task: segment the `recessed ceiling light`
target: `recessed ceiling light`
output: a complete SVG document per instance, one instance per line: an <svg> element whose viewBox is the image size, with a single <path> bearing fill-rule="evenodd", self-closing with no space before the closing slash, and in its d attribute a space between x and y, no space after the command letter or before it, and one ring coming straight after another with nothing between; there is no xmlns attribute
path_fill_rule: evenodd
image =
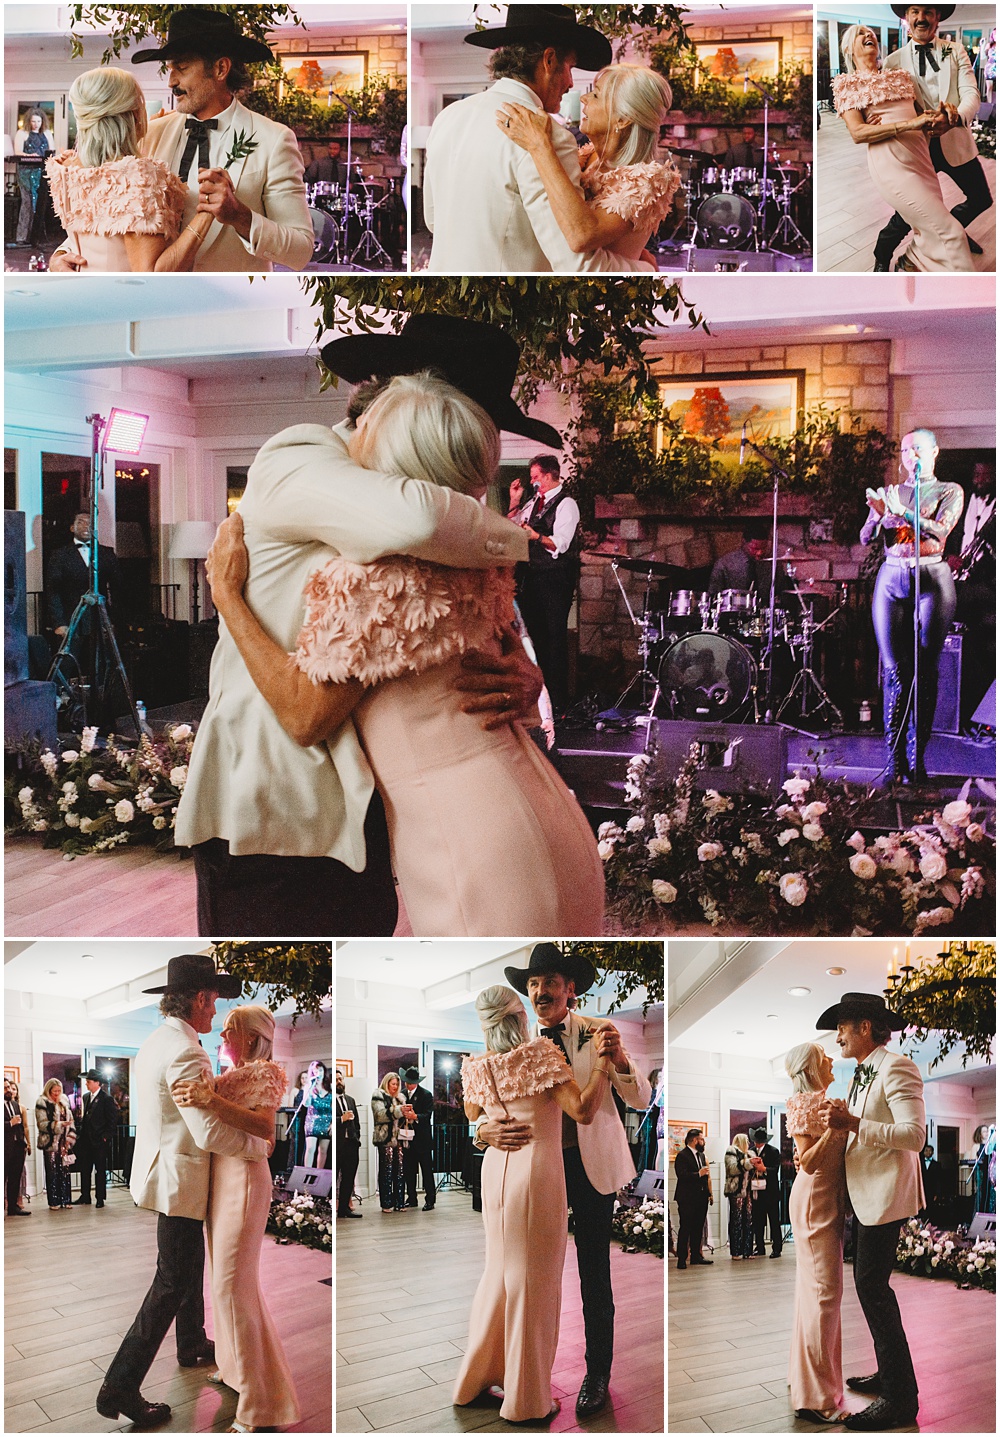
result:
<svg viewBox="0 0 1000 1437"><path fill-rule="evenodd" d="M394 962L394 958L389 956L384 956L382 961L387 962L385 963L390 963Z"/></svg>
<svg viewBox="0 0 1000 1437"><path fill-rule="evenodd" d="M136 277L117 278L115 282L120 285L135 286L143 286L147 283L143 278Z"/></svg>
<svg viewBox="0 0 1000 1437"><path fill-rule="evenodd" d="M9 294L20 297L38 297L39 292L21 288L14 288L9 291Z"/></svg>
<svg viewBox="0 0 1000 1437"><path fill-rule="evenodd" d="M58 970L46 970L48 976L58 976Z"/></svg>
<svg viewBox="0 0 1000 1437"><path fill-rule="evenodd" d="M826 973L830 976L841 976L845 974L846 969L842 967L831 967L826 970Z"/></svg>
<svg viewBox="0 0 1000 1437"><path fill-rule="evenodd" d="M778 1016L777 1014L770 1013L765 1016L769 1020L777 1020Z"/></svg>
<svg viewBox="0 0 1000 1437"><path fill-rule="evenodd" d="M734 1030L734 1035L741 1036L745 1035L743 1030Z"/></svg>
<svg viewBox="0 0 1000 1437"><path fill-rule="evenodd" d="M787 990L789 994L794 997L803 997L807 996L811 993L811 989L807 987L797 986L793 986Z"/></svg>
<svg viewBox="0 0 1000 1437"><path fill-rule="evenodd" d="M85 953L80 956L85 961L95 961L93 955Z"/></svg>

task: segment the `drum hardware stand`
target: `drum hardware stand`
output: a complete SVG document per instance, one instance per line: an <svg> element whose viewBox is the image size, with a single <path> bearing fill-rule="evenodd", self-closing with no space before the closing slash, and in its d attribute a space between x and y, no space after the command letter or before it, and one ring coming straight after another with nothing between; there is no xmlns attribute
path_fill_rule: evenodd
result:
<svg viewBox="0 0 1000 1437"><path fill-rule="evenodd" d="M761 185L761 197L758 212L760 219L760 233L765 236L763 247L766 251L770 247L766 237L766 216L768 177L769 106L773 98L766 87L751 77L748 68L744 76L744 95L749 86L753 86L764 98L763 153L763 165ZM759 250L762 246L757 242L757 233L755 229L755 249Z"/></svg>
<svg viewBox="0 0 1000 1437"><path fill-rule="evenodd" d="M777 549L778 504L780 480L783 476L787 481L790 477L771 455L757 445L752 437L746 438L746 424L744 424L740 450L740 463L743 462L745 448L749 448L770 467L773 478L771 551L771 574L768 616L768 632L767 645L763 659L766 664L767 674L765 693L765 708L764 723L769 724L775 721L774 705L774 667ZM766 110L765 106L765 138L766 134ZM757 86L767 96L762 86Z"/></svg>
<svg viewBox="0 0 1000 1437"><path fill-rule="evenodd" d="M370 268L372 260L377 256L385 260L388 266L392 267L391 258L374 232L373 221L375 211L384 201L374 202L369 191L366 197L364 210L359 216L362 220L362 235L348 261L351 266L357 268ZM363 258L367 265L356 265L357 257L363 249Z"/></svg>
<svg viewBox="0 0 1000 1437"><path fill-rule="evenodd" d="M812 603L798 594L802 609L802 623L803 627L800 665L788 694L779 706L776 717L780 724L782 714L800 690L800 721L804 722L811 713L819 713L826 707L834 714L840 729L844 726L843 714L829 696L813 668L813 651L815 638L840 611L839 606L820 624L814 623ZM807 737L820 737L805 728L783 723L782 726ZM810 692L818 700L813 708L809 707Z"/></svg>
<svg viewBox="0 0 1000 1437"><path fill-rule="evenodd" d="M648 663L651 650L649 625L646 618L649 594L653 576L652 571L648 574L644 599L644 611L641 619L636 616L620 577L618 562L612 561L611 568L623 598L630 620L640 633L639 648L641 666L616 701L614 707L620 710L626 698L638 682L641 686L640 712L634 721L636 727L646 725L648 743L652 719L661 694L658 676L651 671ZM653 694L647 708L642 704L649 685L652 685Z"/></svg>
<svg viewBox="0 0 1000 1437"><path fill-rule="evenodd" d="M779 236L783 236L783 243L796 247L797 242L804 248L808 248L808 243L795 221L791 218L790 207L791 198L800 186L793 188L786 179L782 186L781 196L776 200L782 215L767 242L769 247L780 248L778 242Z"/></svg>

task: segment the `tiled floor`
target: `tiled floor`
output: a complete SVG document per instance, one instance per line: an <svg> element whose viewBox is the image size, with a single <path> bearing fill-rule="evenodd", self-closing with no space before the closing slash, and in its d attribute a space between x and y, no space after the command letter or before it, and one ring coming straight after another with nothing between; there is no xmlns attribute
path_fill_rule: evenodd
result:
<svg viewBox="0 0 1000 1437"><path fill-rule="evenodd" d="M867 146L851 141L845 123L835 114L823 113L816 139L817 225L817 267L819 271L872 272L874 241L892 212L876 190L868 174ZM996 272L995 207L975 220L968 231L984 249L983 255L974 258L977 271ZM947 176L941 176L942 195L950 208L962 200L962 194ZM994 195L996 161L982 161Z"/></svg>

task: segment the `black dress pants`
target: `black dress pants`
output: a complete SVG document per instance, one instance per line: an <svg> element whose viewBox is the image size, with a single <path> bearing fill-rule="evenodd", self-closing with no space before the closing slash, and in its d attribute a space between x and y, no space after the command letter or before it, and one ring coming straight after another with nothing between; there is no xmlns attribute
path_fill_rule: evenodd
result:
<svg viewBox="0 0 1000 1437"><path fill-rule="evenodd" d="M978 157L959 165L951 165L943 155L940 137L934 137L928 142L935 172L948 174L965 196L965 200L950 210L953 216L964 229L979 215L992 207L993 200L983 167ZM895 213L879 233L875 247L875 258L882 263L888 263L899 245L911 228L899 214Z"/></svg>
<svg viewBox="0 0 1000 1437"><path fill-rule="evenodd" d="M782 1235L780 1217L780 1194L766 1192L753 1200L753 1220L755 1252L762 1255L765 1250L765 1226L769 1223L772 1252L780 1253L782 1249Z"/></svg>
<svg viewBox="0 0 1000 1437"><path fill-rule="evenodd" d="M383 806L377 793L373 795L366 818L367 867L359 874L337 860L327 857L300 857L259 854L232 856L227 840L215 838L194 847L197 894L199 936L319 938L392 935L399 911L390 862L388 836Z"/></svg>
<svg viewBox="0 0 1000 1437"><path fill-rule="evenodd" d="M4 1177L6 1196L7 1212L12 1213L21 1206L20 1192L21 1181L26 1159L26 1149L23 1143L5 1145Z"/></svg>
<svg viewBox="0 0 1000 1437"><path fill-rule="evenodd" d="M519 600L522 616L532 642L555 713L563 714L568 706L568 639L567 626L576 583L562 574L548 574L543 570L528 567Z"/></svg>
<svg viewBox="0 0 1000 1437"><path fill-rule="evenodd" d="M587 1374L598 1377L609 1377L613 1358L614 1336L614 1303L611 1283L610 1256L614 1194L600 1194L587 1179L579 1147L563 1149L567 1202L574 1215L574 1233L585 1328Z"/></svg>
<svg viewBox="0 0 1000 1437"><path fill-rule="evenodd" d="M708 1197L707 1192L692 1198L678 1199L679 1225L677 1244L677 1259L679 1264L698 1260L701 1256L701 1248L705 1223L708 1209Z"/></svg>
<svg viewBox="0 0 1000 1437"><path fill-rule="evenodd" d="M336 1160L337 1170L336 1176L337 1188L337 1216L342 1217L348 1213L353 1193L354 1184L359 1162L359 1142L337 1142Z"/></svg>
<svg viewBox="0 0 1000 1437"><path fill-rule="evenodd" d="M81 1183L81 1197L89 1200L91 1193L91 1172L94 1172L94 1189L97 1202L106 1201L106 1188L108 1145L106 1138L95 1144L79 1143L75 1151Z"/></svg>
<svg viewBox="0 0 1000 1437"><path fill-rule="evenodd" d="M918 1405L918 1390L909 1348L902 1324L897 1300L890 1284L902 1221L868 1227L854 1217L855 1245L854 1276L857 1295L873 1339L882 1395L905 1422L916 1416Z"/></svg>
<svg viewBox="0 0 1000 1437"><path fill-rule="evenodd" d="M436 1190L432 1149L429 1142L418 1146L412 1142L404 1155L404 1173L407 1198L408 1202L415 1202L417 1194L417 1176L419 1168L426 1203L431 1206L435 1205Z"/></svg>
<svg viewBox="0 0 1000 1437"><path fill-rule="evenodd" d="M129 1393L138 1391L156 1356L172 1321L176 1320L176 1344L178 1361L192 1361L205 1347L203 1279L204 1275L204 1237L202 1220L162 1215L158 1216L157 1237L158 1258L155 1276L136 1317L106 1372L106 1380L118 1390Z"/></svg>

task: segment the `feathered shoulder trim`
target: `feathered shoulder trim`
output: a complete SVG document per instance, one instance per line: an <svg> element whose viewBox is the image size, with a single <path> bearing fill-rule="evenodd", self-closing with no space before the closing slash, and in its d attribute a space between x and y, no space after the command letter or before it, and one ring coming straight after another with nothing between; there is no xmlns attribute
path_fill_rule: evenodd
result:
<svg viewBox="0 0 1000 1437"><path fill-rule="evenodd" d="M287 1076L282 1066L270 1060L256 1060L228 1070L216 1080L216 1091L222 1096L242 1107L251 1108L276 1108L280 1103L287 1086Z"/></svg>
<svg viewBox="0 0 1000 1437"><path fill-rule="evenodd" d="M820 1137L828 1126L821 1116L820 1109L827 1100L826 1092L792 1094L786 1102L786 1123L788 1134L793 1135Z"/></svg>
<svg viewBox="0 0 1000 1437"><path fill-rule="evenodd" d="M833 76L832 87L836 111L840 116L851 110L863 110L887 101L913 99L915 94L912 79L908 72L898 68L893 68L874 73L853 72Z"/></svg>
<svg viewBox="0 0 1000 1437"><path fill-rule="evenodd" d="M89 235L110 236L129 234L162 235L170 242L178 236L188 191L186 185L159 160L134 155L94 167L83 167L71 159L63 164L56 157L47 160L46 171L55 208L64 229Z"/></svg>
<svg viewBox="0 0 1000 1437"><path fill-rule="evenodd" d="M679 173L671 162L650 161L645 163L612 167L592 166L584 171L583 180L586 192L595 205L626 220L635 232L650 233L659 226L669 210L680 181Z"/></svg>
<svg viewBox="0 0 1000 1437"><path fill-rule="evenodd" d="M477 1103L485 1108L498 1097L504 1101L535 1095L570 1079L573 1074L561 1050L550 1039L539 1037L505 1053L468 1056L463 1059L462 1070L463 1093L466 1100Z"/></svg>
<svg viewBox="0 0 1000 1437"><path fill-rule="evenodd" d="M357 680L367 686L408 673L421 673L455 656L485 646L500 635L513 619L513 571L509 569L458 570L399 555L364 564L336 556L311 575L304 590L305 622L296 642L295 665L314 682Z"/></svg>

